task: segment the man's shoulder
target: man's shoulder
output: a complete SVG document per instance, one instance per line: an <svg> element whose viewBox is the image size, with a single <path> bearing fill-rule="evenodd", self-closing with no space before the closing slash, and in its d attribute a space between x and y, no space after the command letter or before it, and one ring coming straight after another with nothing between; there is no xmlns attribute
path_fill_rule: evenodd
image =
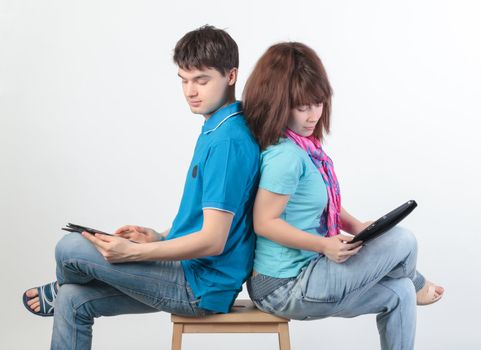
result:
<svg viewBox="0 0 481 350"><path fill-rule="evenodd" d="M213 147L220 144L229 144L246 147L253 147L251 148L256 149L259 154L258 145L250 131L248 127L242 114L240 114L227 120L212 134L213 138L211 145Z"/></svg>

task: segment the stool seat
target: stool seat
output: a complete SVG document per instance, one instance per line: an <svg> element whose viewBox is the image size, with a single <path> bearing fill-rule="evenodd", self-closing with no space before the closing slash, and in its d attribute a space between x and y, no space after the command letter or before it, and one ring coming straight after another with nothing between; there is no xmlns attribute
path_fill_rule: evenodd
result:
<svg viewBox="0 0 481 350"><path fill-rule="evenodd" d="M244 299L240 299L235 301L230 313L224 314L214 314L201 317L189 317L172 314L170 319L173 323L172 350L181 350L182 334L187 333L278 333L279 350L289 350L290 348L288 325L289 320L284 318L269 314L261 311L255 307L251 300Z"/></svg>

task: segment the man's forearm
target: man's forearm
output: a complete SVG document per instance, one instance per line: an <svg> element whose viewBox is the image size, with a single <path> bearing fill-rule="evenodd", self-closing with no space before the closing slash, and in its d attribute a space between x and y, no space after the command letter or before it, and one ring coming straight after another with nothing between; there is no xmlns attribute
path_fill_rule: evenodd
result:
<svg viewBox="0 0 481 350"><path fill-rule="evenodd" d="M169 233L171 228L168 228L167 230L160 232L156 232L157 236L158 236L158 240L161 241L165 240Z"/></svg>
<svg viewBox="0 0 481 350"><path fill-rule="evenodd" d="M206 238L206 233L200 231L181 237L165 241L160 241L140 244L135 247L136 253L136 261L172 260L181 260L198 258L208 256L212 256L220 254L220 245L212 242Z"/></svg>

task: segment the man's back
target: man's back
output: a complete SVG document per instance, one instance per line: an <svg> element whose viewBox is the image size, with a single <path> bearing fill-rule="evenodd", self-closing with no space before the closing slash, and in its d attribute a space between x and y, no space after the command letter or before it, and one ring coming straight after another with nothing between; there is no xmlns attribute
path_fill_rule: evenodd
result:
<svg viewBox="0 0 481 350"><path fill-rule="evenodd" d="M167 239L175 238L201 230L203 222L203 209L215 209L234 213L233 220L223 252L219 255L182 261L185 275L196 297L201 297L200 306L217 312L228 312L232 303L252 269L255 240L252 225L252 208L258 182L259 164L259 148L248 129L242 114L240 101L216 111L205 123L196 145L194 155L187 176L180 208Z"/></svg>

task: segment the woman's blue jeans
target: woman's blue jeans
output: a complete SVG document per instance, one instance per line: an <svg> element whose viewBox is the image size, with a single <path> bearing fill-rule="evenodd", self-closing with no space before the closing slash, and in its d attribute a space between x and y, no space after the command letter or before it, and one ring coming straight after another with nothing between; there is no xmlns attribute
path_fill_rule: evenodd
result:
<svg viewBox="0 0 481 350"><path fill-rule="evenodd" d="M124 314L148 313L162 311L190 316L204 315L212 312L198 307L199 299L195 298L185 278L181 264L177 261L164 261L112 264L106 261L91 243L77 233L72 233L63 237L56 246L57 277L60 287L55 303L53 334L51 344L51 349L60 350L72 349L79 350L90 349L92 341L92 326L96 317Z"/></svg>
<svg viewBox="0 0 481 350"><path fill-rule="evenodd" d="M308 320L330 317L353 317L365 314L377 314L377 322L382 349L414 349L416 321L416 291L422 288L425 282L424 277L416 271L417 243L414 235L409 231L400 227L395 227L381 236L367 243L360 252L343 263L336 263L321 255L314 259L302 269L299 275L261 298L253 300L257 307L267 312L291 319ZM247 282L249 291L262 288L261 284L270 283L262 280L264 275L256 275Z"/></svg>

